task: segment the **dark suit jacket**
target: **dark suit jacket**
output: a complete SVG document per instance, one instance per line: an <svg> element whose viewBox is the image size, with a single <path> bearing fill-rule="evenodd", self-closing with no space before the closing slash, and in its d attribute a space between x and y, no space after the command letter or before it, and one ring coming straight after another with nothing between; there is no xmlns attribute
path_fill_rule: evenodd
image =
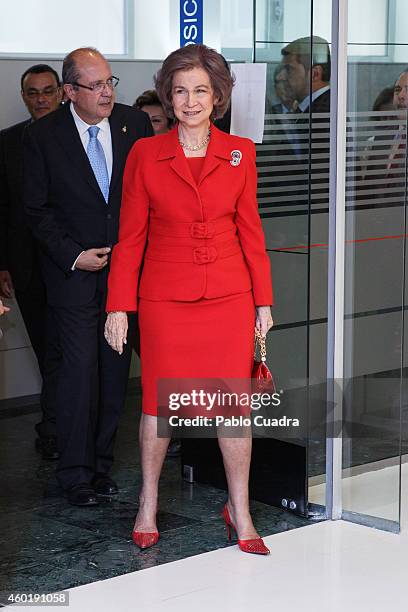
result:
<svg viewBox="0 0 408 612"><path fill-rule="evenodd" d="M307 135L311 124L312 137L310 149L311 155L311 159L303 160L309 166L304 175L306 185L309 178L313 174L314 178L310 180L310 185L313 189L310 190L309 198L311 203L314 207L323 209L328 207L329 203L329 179L328 175L329 171L330 149L330 101L331 97L329 89L312 102L310 112L308 107L299 116L297 123L298 128L305 127ZM305 153L308 159L309 149L307 145ZM315 116L319 114L323 114L323 116ZM322 177L317 177L320 173Z"/></svg>
<svg viewBox="0 0 408 612"><path fill-rule="evenodd" d="M153 132L148 115L131 107L116 103L109 119L111 131L113 155L113 164L108 204L104 200L76 127L72 114L68 105L30 125L24 132L24 198L25 208L30 226L41 247L41 255L44 279L46 283L48 299L51 304L65 306L86 304L94 297L99 273L70 269L81 251L97 247L112 246L117 242L122 188L122 177L127 155L137 138L151 136Z"/></svg>
<svg viewBox="0 0 408 612"><path fill-rule="evenodd" d="M312 113L330 113L330 105L331 93L330 89L321 95L312 103L311 107ZM305 112L308 113L308 107Z"/></svg>
<svg viewBox="0 0 408 612"><path fill-rule="evenodd" d="M28 226L24 211L23 200L23 133L32 120L27 120L0 131L0 270L8 270L11 274L15 288L22 291L26 289L30 283L36 284L41 283L41 277L39 269L38 252L38 247Z"/></svg>

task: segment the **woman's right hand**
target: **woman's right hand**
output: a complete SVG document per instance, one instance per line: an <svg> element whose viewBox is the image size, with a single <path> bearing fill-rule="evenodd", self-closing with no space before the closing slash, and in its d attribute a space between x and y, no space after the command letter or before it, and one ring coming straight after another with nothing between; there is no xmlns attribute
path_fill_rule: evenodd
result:
<svg viewBox="0 0 408 612"><path fill-rule="evenodd" d="M10 308L7 307L3 305L2 301L0 299L0 315L6 314L5 313L10 311Z"/></svg>
<svg viewBox="0 0 408 612"><path fill-rule="evenodd" d="M127 342L128 321L127 312L111 312L108 313L104 331L104 336L111 348L121 354L123 354L124 346Z"/></svg>

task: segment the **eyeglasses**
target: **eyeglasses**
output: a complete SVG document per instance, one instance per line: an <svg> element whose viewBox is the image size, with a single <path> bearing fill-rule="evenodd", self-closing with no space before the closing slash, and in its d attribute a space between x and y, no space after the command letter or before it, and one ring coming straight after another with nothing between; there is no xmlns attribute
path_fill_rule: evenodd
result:
<svg viewBox="0 0 408 612"><path fill-rule="evenodd" d="M102 92L105 86L112 90L117 86L119 82L119 78L113 76L105 81L99 81L91 85L84 85L77 82L73 82L72 85L78 87L82 88L87 89L95 93L99 93Z"/></svg>
<svg viewBox="0 0 408 612"><path fill-rule="evenodd" d="M24 92L24 95L29 98L32 99L36 98L42 95L46 97L51 97L61 88L57 87L48 87L41 90L31 89L27 92Z"/></svg>
<svg viewBox="0 0 408 612"><path fill-rule="evenodd" d="M404 85L406 86L398 86L394 87L394 94L398 95L402 93L402 92L404 89L406 94L408 91L408 85Z"/></svg>

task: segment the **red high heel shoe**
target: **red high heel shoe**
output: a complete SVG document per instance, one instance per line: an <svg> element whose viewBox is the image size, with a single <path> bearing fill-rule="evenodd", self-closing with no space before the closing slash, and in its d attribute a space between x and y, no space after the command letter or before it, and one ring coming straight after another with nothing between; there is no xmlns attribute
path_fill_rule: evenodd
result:
<svg viewBox="0 0 408 612"><path fill-rule="evenodd" d="M257 554L266 555L270 554L270 550L266 547L261 537L242 540L238 539L238 544L240 549L244 552ZM236 533L236 528L233 523L232 523L227 505L225 505L223 509L222 515L224 519L227 531L227 536L229 541L231 541L231 527Z"/></svg>
<svg viewBox="0 0 408 612"><path fill-rule="evenodd" d="M142 549L148 548L154 545L158 542L159 536L159 532L140 532L133 529L132 536L133 542Z"/></svg>

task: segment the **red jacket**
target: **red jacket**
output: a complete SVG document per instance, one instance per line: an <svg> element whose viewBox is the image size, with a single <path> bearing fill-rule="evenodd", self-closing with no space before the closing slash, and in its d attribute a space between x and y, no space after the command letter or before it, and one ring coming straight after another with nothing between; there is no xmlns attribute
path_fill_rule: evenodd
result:
<svg viewBox="0 0 408 612"><path fill-rule="evenodd" d="M107 311L137 311L137 287L139 282L138 295L149 300L193 301L202 298L214 298L248 291L252 288L255 305L271 305L273 301L270 266L256 200L257 181L254 143L248 139L225 134L212 125L211 137L198 186L194 180L183 151L178 141L177 127L166 134L143 139L136 142L129 154L125 168L118 244L113 249L108 286ZM243 154L239 165L231 165L233 150Z"/></svg>

